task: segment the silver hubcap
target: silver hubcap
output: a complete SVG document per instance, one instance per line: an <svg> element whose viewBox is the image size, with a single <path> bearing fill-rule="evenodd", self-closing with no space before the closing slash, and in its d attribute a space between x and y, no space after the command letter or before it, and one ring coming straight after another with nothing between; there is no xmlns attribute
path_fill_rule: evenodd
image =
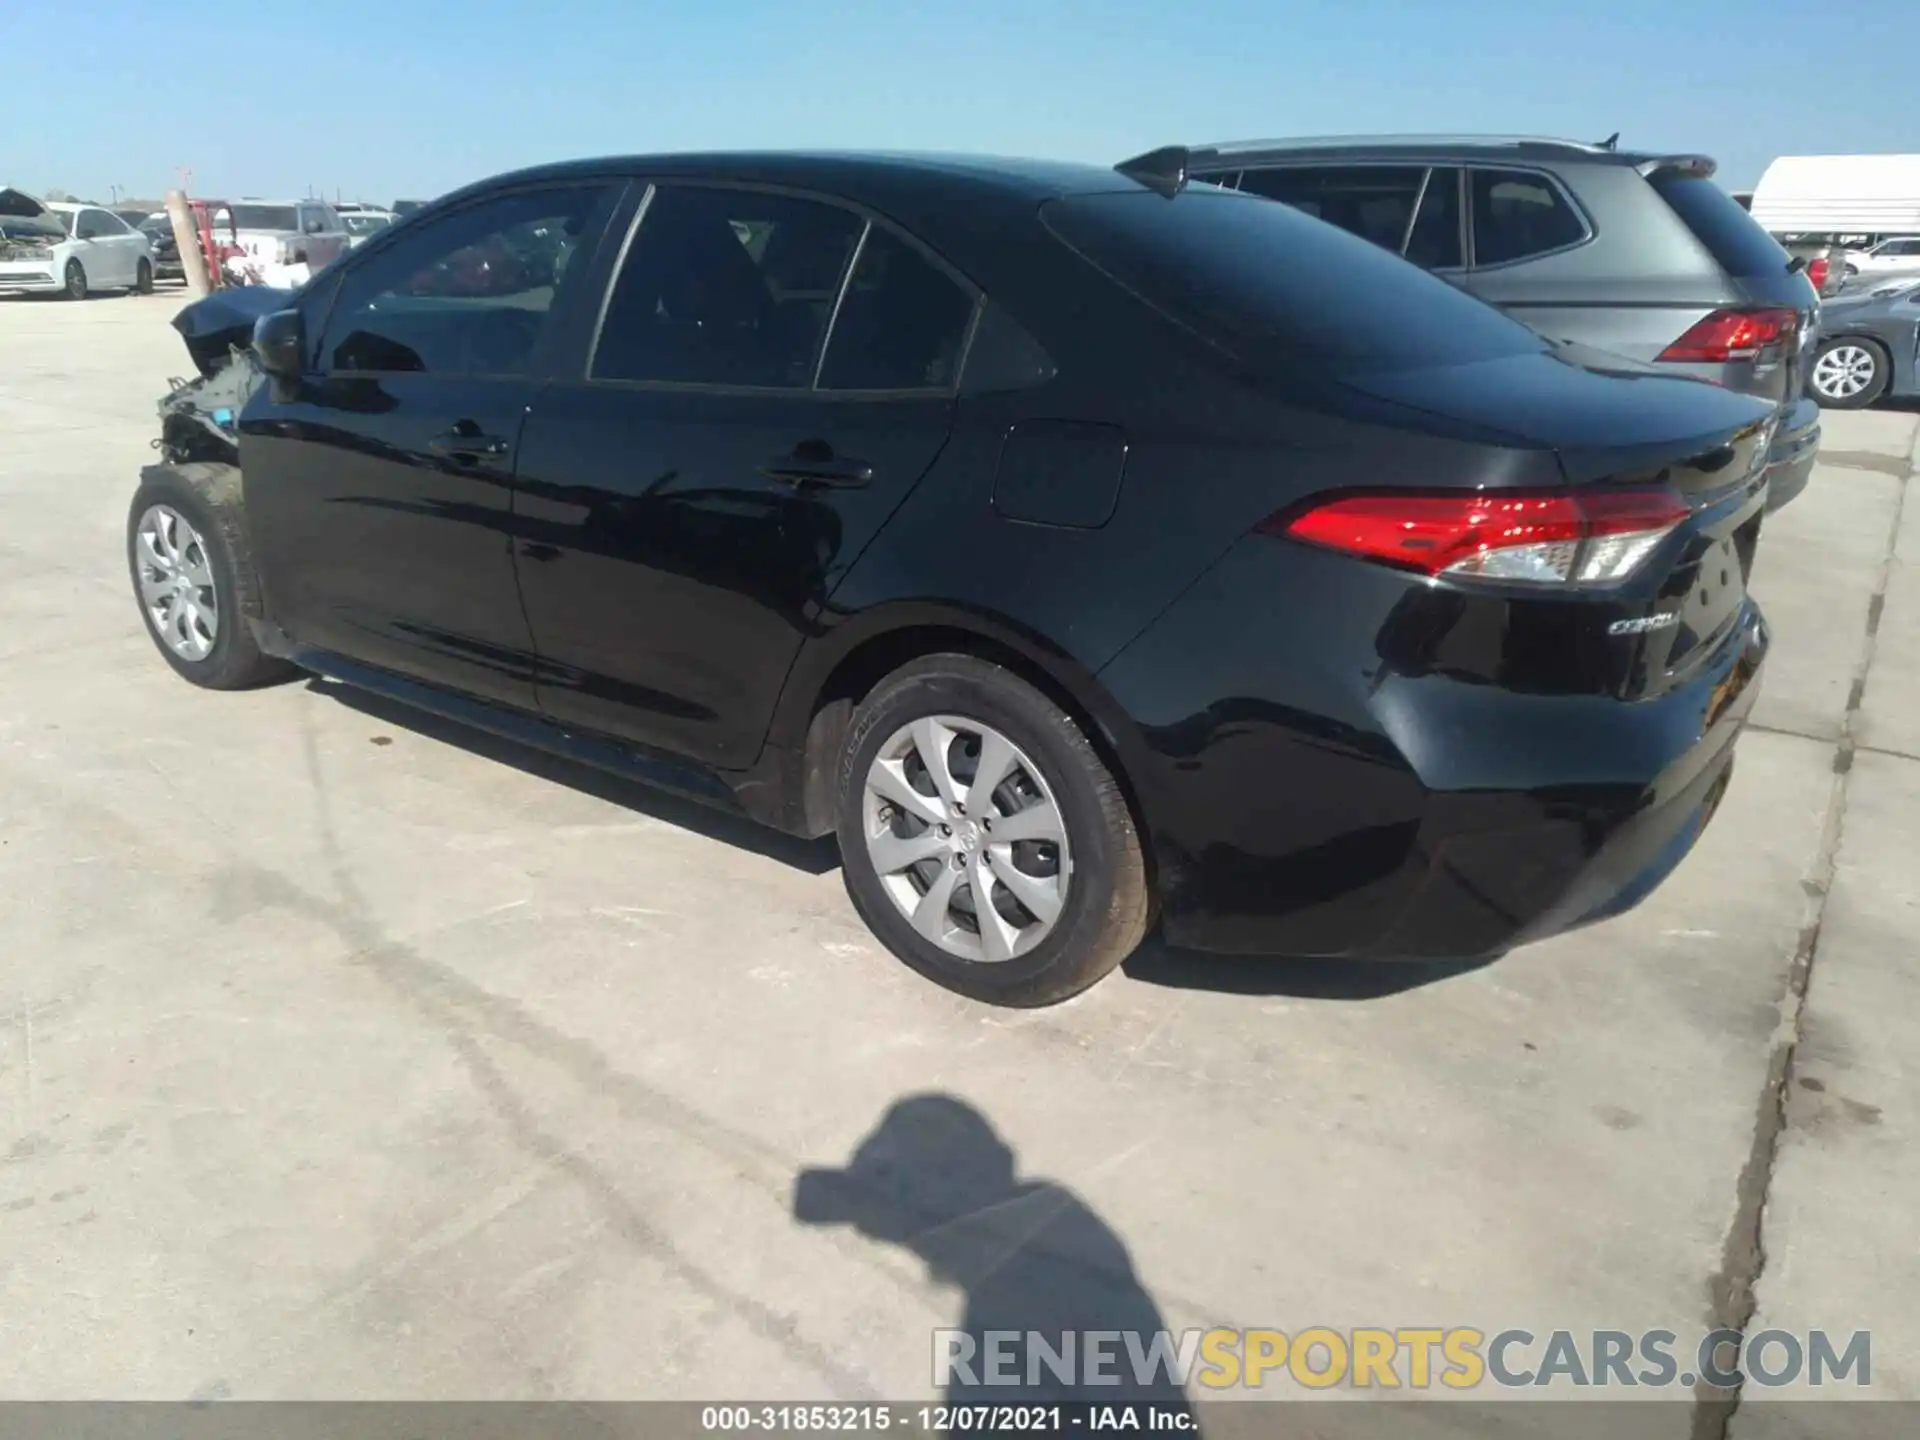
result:
<svg viewBox="0 0 1920 1440"><path fill-rule="evenodd" d="M219 636L216 585L204 540L183 517L166 505L154 505L143 513L137 529L137 562L142 603L150 625L166 648L188 661L205 660Z"/></svg>
<svg viewBox="0 0 1920 1440"><path fill-rule="evenodd" d="M1871 353L1859 346L1843 345L1830 349L1821 356L1814 369L1813 382L1816 389L1831 398L1847 399L1859 395L1872 383L1877 364Z"/></svg>
<svg viewBox="0 0 1920 1440"><path fill-rule="evenodd" d="M1038 767L1007 737L978 721L951 715L918 719L896 731L880 749L864 783L863 827L868 853L883 888L919 934L953 955L975 962L1004 962L1031 951L1053 930L1064 908L1072 869L1062 811Z"/></svg>

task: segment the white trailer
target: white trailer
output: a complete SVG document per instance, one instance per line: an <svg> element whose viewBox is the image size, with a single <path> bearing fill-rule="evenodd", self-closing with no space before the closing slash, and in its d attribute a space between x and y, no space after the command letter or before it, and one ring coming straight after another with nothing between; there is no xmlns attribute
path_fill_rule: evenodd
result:
<svg viewBox="0 0 1920 1440"><path fill-rule="evenodd" d="M1775 235L1882 238L1888 236L1920 235L1920 153L1868 155L1782 156L1768 166L1752 196L1751 213L1764 229Z"/></svg>

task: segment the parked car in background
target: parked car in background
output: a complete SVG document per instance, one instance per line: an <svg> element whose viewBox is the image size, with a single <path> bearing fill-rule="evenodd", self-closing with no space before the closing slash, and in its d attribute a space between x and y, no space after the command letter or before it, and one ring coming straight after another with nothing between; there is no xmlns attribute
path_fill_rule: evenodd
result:
<svg viewBox="0 0 1920 1440"><path fill-rule="evenodd" d="M1846 277L1844 272L1845 248L1832 240L1823 237L1775 237L1790 257L1799 260L1808 279L1818 294L1824 298L1838 293L1844 286Z"/></svg>
<svg viewBox="0 0 1920 1440"><path fill-rule="evenodd" d="M1820 404L1841 409L1860 409L1885 396L1913 397L1920 394L1920 275L1884 282L1867 291L1842 296L1826 305L1822 341L1810 369L1809 388Z"/></svg>
<svg viewBox="0 0 1920 1440"><path fill-rule="evenodd" d="M126 223L130 228L140 229L144 223L154 213L143 207L136 208L116 207L111 211Z"/></svg>
<svg viewBox="0 0 1920 1440"><path fill-rule="evenodd" d="M225 214L215 213L216 225L230 224L245 258L258 268L305 264L316 271L349 249L349 237L341 220L329 204L319 201L276 201L246 200L230 202Z"/></svg>
<svg viewBox="0 0 1920 1440"><path fill-rule="evenodd" d="M391 213L398 218L403 218L423 208L427 202L418 200L403 200L395 200L391 207Z"/></svg>
<svg viewBox="0 0 1920 1440"><path fill-rule="evenodd" d="M153 261L155 279L159 281L184 281L185 268L180 256L170 217L162 213L146 217L137 227L147 237Z"/></svg>
<svg viewBox="0 0 1920 1440"><path fill-rule="evenodd" d="M1560 140L1413 137L1246 142L1186 149L1193 177L1281 201L1368 239L1496 305L1549 337L1568 339L1768 400L1781 410L1772 462L1775 508L1800 493L1811 473L1820 437L1819 407L1804 396L1804 364L1818 338L1819 299L1814 286L1780 246L1712 179L1716 164L1704 156L1641 152Z"/></svg>
<svg viewBox="0 0 1920 1440"><path fill-rule="evenodd" d="M341 213L341 221L347 233L350 248L357 246L395 221L396 217L392 212L365 207L357 207Z"/></svg>
<svg viewBox="0 0 1920 1440"><path fill-rule="evenodd" d="M1846 251L1843 263L1843 272L1847 278L1861 277L1875 279L1902 273L1920 273L1920 237L1902 236L1884 239L1864 249Z"/></svg>
<svg viewBox="0 0 1920 1440"><path fill-rule="evenodd" d="M556 165L477 185L372 239L257 322L238 400L230 382L133 496L126 535L134 596L160 655L189 682L231 689L310 669L817 837L835 833L853 906L896 957L943 985L997 1004L1049 1004L1095 983L1160 923L1171 943L1242 952L1370 958L1482 957L1634 906L1679 864L1719 804L1769 640L1746 587L1765 503L1774 402L1542 337L1388 253L1288 208L1135 167L791 154L638 158Z"/></svg>
<svg viewBox="0 0 1920 1440"><path fill-rule="evenodd" d="M61 293L77 301L102 288L150 293L153 283L153 264L146 237L105 208L68 202L45 202L16 189L0 190L0 293L19 292Z"/></svg>

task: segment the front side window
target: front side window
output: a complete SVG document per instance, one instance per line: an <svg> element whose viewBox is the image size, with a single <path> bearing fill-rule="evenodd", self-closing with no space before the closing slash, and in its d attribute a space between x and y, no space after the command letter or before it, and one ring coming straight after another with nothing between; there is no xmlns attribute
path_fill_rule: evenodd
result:
<svg viewBox="0 0 1920 1440"><path fill-rule="evenodd" d="M297 229L296 207L243 203L232 206L230 213L232 225L239 229L248 230L292 232ZM216 218L225 220L230 212L223 210L216 213Z"/></svg>
<svg viewBox="0 0 1920 1440"><path fill-rule="evenodd" d="M1424 166L1292 166L1244 172L1239 188L1245 192L1276 199L1397 253L1401 252L1425 174Z"/></svg>
<svg viewBox="0 0 1920 1440"><path fill-rule="evenodd" d="M1587 234L1584 222L1554 185L1543 176L1529 172L1494 170L1473 170L1470 179L1474 264L1479 267L1506 263L1552 252L1579 243Z"/></svg>
<svg viewBox="0 0 1920 1440"><path fill-rule="evenodd" d="M811 384L847 266L865 228L863 219L836 206L791 196L696 186L660 186L653 191L631 239L606 310L589 372L594 380L803 389Z"/></svg>
<svg viewBox="0 0 1920 1440"><path fill-rule="evenodd" d="M817 384L824 390L944 390L954 385L974 310L973 296L917 249L878 225L868 231L832 327Z"/></svg>
<svg viewBox="0 0 1920 1440"><path fill-rule="evenodd" d="M527 374L546 322L606 189L600 184L591 184L502 195L443 216L344 274L318 355L321 370L506 376Z"/></svg>

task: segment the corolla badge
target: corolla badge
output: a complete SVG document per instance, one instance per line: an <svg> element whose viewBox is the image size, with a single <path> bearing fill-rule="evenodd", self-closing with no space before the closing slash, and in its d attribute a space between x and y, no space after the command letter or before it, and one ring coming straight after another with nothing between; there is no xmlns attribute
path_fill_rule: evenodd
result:
<svg viewBox="0 0 1920 1440"><path fill-rule="evenodd" d="M1611 636L1638 635L1673 627L1679 623L1678 612L1658 612L1647 616L1618 620L1610 624L1607 633Z"/></svg>

